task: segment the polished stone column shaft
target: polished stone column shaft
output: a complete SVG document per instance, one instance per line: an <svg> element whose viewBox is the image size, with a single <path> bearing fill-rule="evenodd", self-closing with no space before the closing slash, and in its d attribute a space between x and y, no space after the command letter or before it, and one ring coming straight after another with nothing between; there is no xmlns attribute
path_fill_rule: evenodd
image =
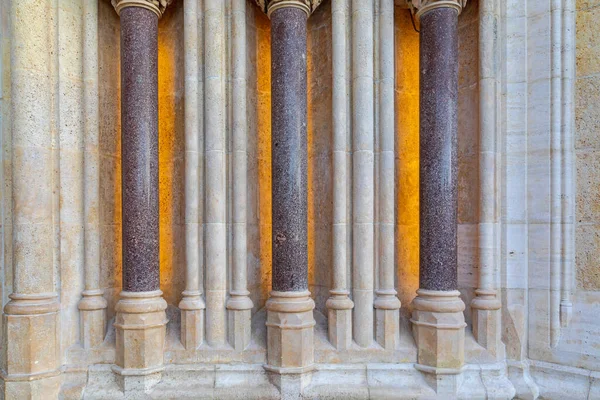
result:
<svg viewBox="0 0 600 400"><path fill-rule="evenodd" d="M279 8L271 14L272 60L272 222L272 255L273 259L272 286L274 291L307 291L308 285L307 221L307 103L306 40L307 14L302 9L294 7Z"/></svg>
<svg viewBox="0 0 600 400"><path fill-rule="evenodd" d="M448 291L457 289L457 110L458 88L458 49L457 12L454 8L441 7L432 10L421 16L420 53L420 223L420 285L421 289Z"/></svg>
<svg viewBox="0 0 600 400"><path fill-rule="evenodd" d="M123 236L123 290L133 292L150 291L159 290L159 254L158 149L158 16L150 10L139 7L126 7L121 12L121 33L122 125L122 178Z"/></svg>
<svg viewBox="0 0 600 400"><path fill-rule="evenodd" d="M282 398L302 390L305 383L304 374L314 368L313 330L315 323L313 315L314 303L308 290L307 217L307 19L310 10L304 1L270 3L268 10L271 22L272 95L272 291L266 305L267 313L267 370L275 374L275 381L282 393Z"/></svg>
<svg viewBox="0 0 600 400"><path fill-rule="evenodd" d="M420 22L420 288L413 303L414 309L412 320L414 337L418 348L418 356L416 368L425 373L425 377L439 396L455 397L460 382L458 378L464 363L464 304L457 289L457 114L458 88L458 15L464 5L464 1L421 0L417 5Z"/></svg>
<svg viewBox="0 0 600 400"><path fill-rule="evenodd" d="M121 69L122 161L123 289L115 309L117 313L114 324L116 331L116 365L112 368L117 375L117 380L124 392L146 391L160 381L164 361L163 356L167 321L165 311L167 305L159 288L159 216L158 187L158 20L164 10L152 1L128 0L112 0L121 19Z"/></svg>

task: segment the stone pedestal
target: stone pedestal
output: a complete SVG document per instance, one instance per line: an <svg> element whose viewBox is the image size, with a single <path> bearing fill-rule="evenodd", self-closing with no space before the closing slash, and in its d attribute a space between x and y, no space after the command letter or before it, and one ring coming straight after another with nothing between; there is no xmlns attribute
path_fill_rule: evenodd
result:
<svg viewBox="0 0 600 400"><path fill-rule="evenodd" d="M183 293L183 298L179 304L179 308L181 311L181 342L187 350L190 350L198 348L204 340L204 318L205 304L199 291L194 292L184 291Z"/></svg>
<svg viewBox="0 0 600 400"><path fill-rule="evenodd" d="M253 304L249 297L249 291L232 291L230 294L231 296L227 303L228 315L228 325L229 329L228 334L228 342L238 351L242 351L250 344L251 338L251 312Z"/></svg>
<svg viewBox="0 0 600 400"><path fill-rule="evenodd" d="M375 311L375 332L376 340L380 346L388 350L394 350L399 344L400 339L399 324L399 318L400 302L396 295L396 291L392 289L390 290L378 290L376 299L374 303Z"/></svg>
<svg viewBox="0 0 600 400"><path fill-rule="evenodd" d="M345 290L330 290L331 297L325 302L328 309L328 328L329 340L334 347L339 350L346 350L352 345L352 311L354 304L349 298L349 292Z"/></svg>
<svg viewBox="0 0 600 400"><path fill-rule="evenodd" d="M268 352L266 370L282 374L298 374L314 370L314 349L313 342L315 321L313 315L314 303L308 291L300 292L282 292L272 291L266 305L267 313L267 340Z"/></svg>
<svg viewBox="0 0 600 400"><path fill-rule="evenodd" d="M11 294L11 300L4 309L3 322L3 331L2 362L3 398L7 399L38 398L57 395L60 385L60 337L59 310L60 306L56 294Z"/></svg>
<svg viewBox="0 0 600 400"><path fill-rule="evenodd" d="M475 291L477 297L471 302L472 316L472 327L474 336L478 343L489 351L491 355L495 356L496 358L500 359L504 356L503 345L501 339L501 304L497 297L496 290L491 290L479 289Z"/></svg>
<svg viewBox="0 0 600 400"><path fill-rule="evenodd" d="M167 318L165 311L168 305L162 297L162 292L159 290L150 292L121 292L120 299L115 308L117 314L114 325L116 329L116 366L112 369L115 373L123 391L146 391L159 381L164 368L163 359Z"/></svg>
<svg viewBox="0 0 600 400"><path fill-rule="evenodd" d="M103 296L103 290L87 290L82 293L83 297L78 306L81 320L80 325L80 338L83 348L87 349L96 348L102 344L104 340L106 329L106 314L107 302Z"/></svg>

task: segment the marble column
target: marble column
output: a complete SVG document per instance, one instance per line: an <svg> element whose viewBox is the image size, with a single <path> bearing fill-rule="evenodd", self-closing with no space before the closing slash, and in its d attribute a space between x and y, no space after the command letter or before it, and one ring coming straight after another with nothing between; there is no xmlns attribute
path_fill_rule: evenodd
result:
<svg viewBox="0 0 600 400"><path fill-rule="evenodd" d="M12 259L13 277L11 298L4 308L2 328L2 381L0 398L40 398L42 392L46 398L58 398L60 382L60 328L55 255L58 250L55 240L55 199L53 193L56 186L55 142L58 130L56 108L58 61L57 2L52 0L12 1L10 5L10 65L12 153L12 215Z"/></svg>
<svg viewBox="0 0 600 400"><path fill-rule="evenodd" d="M127 0L113 0L113 4L121 19L121 93L122 133L123 274L123 286L119 301L116 306L116 364L114 370L124 391L148 389L160 380L163 367L163 353L166 329L166 303L159 288L158 147L158 20L167 4L159 6L153 1Z"/></svg>
<svg viewBox="0 0 600 400"><path fill-rule="evenodd" d="M314 368L313 332L315 323L313 315L314 304L308 289L307 201L307 19L315 4L305 1L282 1L276 0L263 5L271 21L272 105L272 290L267 305L267 370L275 373L281 390L295 392L303 388L305 374Z"/></svg>
<svg viewBox="0 0 600 400"><path fill-rule="evenodd" d="M418 349L418 359L416 367L423 372L439 395L456 393L458 382L457 377L464 363L464 304L457 289L457 109L458 87L458 16L465 1L422 0L413 2L420 20L420 276L420 287L414 301L413 330Z"/></svg>

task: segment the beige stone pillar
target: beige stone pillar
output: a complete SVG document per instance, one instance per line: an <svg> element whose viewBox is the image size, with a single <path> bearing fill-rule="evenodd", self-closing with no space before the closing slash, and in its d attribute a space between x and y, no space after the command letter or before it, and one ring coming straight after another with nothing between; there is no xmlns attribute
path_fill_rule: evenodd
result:
<svg viewBox="0 0 600 400"><path fill-rule="evenodd" d="M84 41L83 45L84 113L84 155L83 159L84 171L84 222L85 288L78 306L80 311L80 340L83 347L87 349L97 347L103 342L105 333L107 303L100 288L100 251L99 210L99 142L98 63L98 2L94 0L83 0L83 27Z"/></svg>
<svg viewBox="0 0 600 400"><path fill-rule="evenodd" d="M231 42L232 105L233 181L232 194L233 244L232 287L227 304L228 314L228 329L229 343L238 351L244 350L249 344L251 339L251 312L253 305L247 287L247 168L247 109L246 92L247 88L246 65L247 60L246 47L246 0L231 0Z"/></svg>
<svg viewBox="0 0 600 400"><path fill-rule="evenodd" d="M185 348L189 350L196 349L204 341L204 314L205 304L202 296L201 271L203 264L203 249L201 216L202 211L202 171L203 171L201 146L203 145L201 112L202 96L202 84L200 70L200 47L202 43L202 27L199 23L198 0L184 0L184 39L185 71L185 192L186 260L186 284L179 306L181 313L181 341Z"/></svg>
<svg viewBox="0 0 600 400"><path fill-rule="evenodd" d="M501 305L497 290L496 276L498 272L500 239L499 224L500 211L499 202L499 165L500 159L498 137L499 126L498 121L499 68L499 49L496 38L499 18L499 6L496 0L482 0L479 4L479 83L480 95L479 110L480 123L479 158L480 168L479 172L480 182L479 211L479 280L475 298L471 304L473 333L478 343L484 347L494 356L498 357L502 355L500 312Z"/></svg>
<svg viewBox="0 0 600 400"><path fill-rule="evenodd" d="M57 398L60 381L60 344L59 305L54 257L58 250L55 246L54 204L53 191L56 181L53 153L53 137L57 131L55 109L56 88L53 84L57 70L57 0L39 0L35 1L12 1L10 7L11 33L12 192L13 216L13 291L3 313L2 356L3 399L36 398Z"/></svg>
<svg viewBox="0 0 600 400"><path fill-rule="evenodd" d="M349 297L348 282L348 256L350 248L349 238L350 228L349 224L350 208L349 193L351 165L349 161L350 135L349 123L350 119L348 89L350 82L348 74L349 53L349 39L347 34L350 20L350 0L332 0L332 63L333 85L332 107L333 121L333 215L332 239L333 243L333 258L332 262L333 276L333 286L326 304L328 311L328 333L331 344L339 350L344 350L349 348L352 342L352 311L354 304Z"/></svg>
<svg viewBox="0 0 600 400"><path fill-rule="evenodd" d="M379 280L374 303L375 313L375 332L377 342L386 349L393 350L398 346L400 339L399 316L400 304L395 287L395 194L395 108L394 31L394 0L379 0L379 37L377 42L379 51L379 150L379 194L378 203L379 220L378 224L379 232L379 258Z"/></svg>

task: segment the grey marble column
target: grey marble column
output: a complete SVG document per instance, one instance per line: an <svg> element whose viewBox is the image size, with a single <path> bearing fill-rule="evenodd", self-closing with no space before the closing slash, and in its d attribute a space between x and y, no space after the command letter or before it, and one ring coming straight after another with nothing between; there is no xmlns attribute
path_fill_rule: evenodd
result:
<svg viewBox="0 0 600 400"><path fill-rule="evenodd" d="M158 168L158 15L151 10L139 7L127 7L120 12L121 22L122 135L122 160L123 290L131 292L153 291L159 289L159 231Z"/></svg>
<svg viewBox="0 0 600 400"><path fill-rule="evenodd" d="M271 13L272 101L272 263L272 290L283 292L308 290L307 215L307 88L306 55L307 13L300 8L294 7L283 7Z"/></svg>
<svg viewBox="0 0 600 400"><path fill-rule="evenodd" d="M449 7L438 7L421 16L420 41L420 283L421 289L449 291L457 289L457 110L458 88L458 53L457 10Z"/></svg>

